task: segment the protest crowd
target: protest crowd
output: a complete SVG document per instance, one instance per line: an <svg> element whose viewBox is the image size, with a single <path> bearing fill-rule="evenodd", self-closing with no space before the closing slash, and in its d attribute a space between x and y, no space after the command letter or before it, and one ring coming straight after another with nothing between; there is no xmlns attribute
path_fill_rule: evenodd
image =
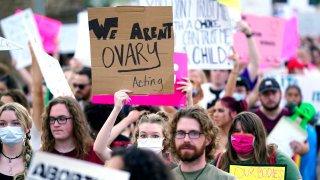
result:
<svg viewBox="0 0 320 180"><path fill-rule="evenodd" d="M202 180L213 179L222 180L245 179L313 180L320 179L319 149L320 144L320 24L312 26L312 17L319 18L320 13L315 9L308 16L297 9L288 14L283 14L285 8L293 9L292 4L267 1L256 4L257 8L267 2L276 9L269 15L259 15L243 10L256 7L234 0L214 0L192 1L183 0L161 1L140 0L135 6L92 7L78 13L77 25L65 25L59 20L36 13L30 8L14 7L18 10L5 16L0 14L0 53L8 53L8 59L0 60L0 180L27 179L119 179L142 180Z"/></svg>

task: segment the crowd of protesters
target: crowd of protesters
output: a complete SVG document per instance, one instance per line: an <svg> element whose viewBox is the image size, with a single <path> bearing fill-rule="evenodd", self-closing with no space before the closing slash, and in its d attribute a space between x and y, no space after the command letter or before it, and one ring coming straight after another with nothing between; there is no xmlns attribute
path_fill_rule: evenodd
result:
<svg viewBox="0 0 320 180"><path fill-rule="evenodd" d="M234 66L233 70L215 70L205 71L198 69L189 70L189 76L179 83L179 90L186 94L188 100L187 107L182 108L172 107L130 106L125 104L130 101L130 90L120 89L114 95L114 105L96 105L91 103L92 87L91 67L81 66L78 59L60 60L67 80L73 90L75 97L52 97L42 80L38 67L33 66L31 72L27 69L18 71L23 78L24 83L18 83L11 71L14 67L0 63L0 138L1 142L0 151L0 180L25 178L33 152L42 151L83 160L130 172L132 180L155 179L237 179L229 171L229 164L253 164L286 165L286 180L302 179L313 180L317 179L318 138L319 134L316 130L318 119L315 115L309 119L306 130L309 137L303 142L293 140L290 145L294 154L291 158L279 149L277 144L267 144L267 137L281 119L293 115L298 108L304 103L302 91L298 85L291 85L283 93L279 83L275 78L267 77L259 70L259 50L255 44L254 37L250 28L245 22L239 22L239 29L247 36L247 42L242 43L249 45L250 57L248 64L240 64L240 58L235 51L229 58L233 61ZM287 60L282 69L283 74L305 75L320 72L320 47L313 38L301 39L301 46L297 51L297 55ZM281 103L283 99L286 103L283 107ZM298 162L296 156L301 157Z"/></svg>

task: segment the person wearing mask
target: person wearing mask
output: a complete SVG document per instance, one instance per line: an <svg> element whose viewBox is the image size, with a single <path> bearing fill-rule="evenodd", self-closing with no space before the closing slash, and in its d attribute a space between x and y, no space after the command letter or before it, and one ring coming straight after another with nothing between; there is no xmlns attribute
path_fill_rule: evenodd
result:
<svg viewBox="0 0 320 180"><path fill-rule="evenodd" d="M216 155L218 156L222 153L226 151L226 145L228 141L228 133L230 129L234 117L240 112L248 110L248 106L245 100L236 101L233 97L223 97L217 101L214 107L208 110L208 113L212 115L213 123L215 125L219 127L219 131L217 139L217 142L218 146L216 151Z"/></svg>
<svg viewBox="0 0 320 180"><path fill-rule="evenodd" d="M26 179L27 170L28 166L29 166L32 154L32 150L30 144L30 130L32 126L32 121L31 117L26 109L21 105L17 103L8 103L0 106L0 138L1 144L0 153L0 180Z"/></svg>
<svg viewBox="0 0 320 180"><path fill-rule="evenodd" d="M47 152L78 159L90 162L99 164L103 164L103 163L93 150L93 142L90 135L89 128L86 118L78 103L74 98L61 96L50 101L46 107L43 116L42 123L42 137L41 135L42 144L41 151Z"/></svg>
<svg viewBox="0 0 320 180"><path fill-rule="evenodd" d="M166 129L166 125L168 118L164 112L160 112L154 113L147 112L131 111L136 115L128 115L132 121L137 121L137 126L135 131L133 135L133 139L132 143L139 148L142 148L151 150L157 154L162 157L163 154L166 154L168 144L167 140L168 140ZM130 101L130 98L128 94L132 91L126 90L121 90L116 92L114 96L115 102L114 108L108 118L99 132L94 143L94 150L101 159L106 160L110 160L110 149L107 147L111 144L109 140L112 129L115 122L116 118L121 111L125 103Z"/></svg>
<svg viewBox="0 0 320 180"><path fill-rule="evenodd" d="M180 110L170 122L169 126L170 144L170 148L172 155L176 157L179 161L179 166L173 169L172 172L176 179L193 180L195 179L200 180L214 179L219 180L227 180L236 179L235 177L229 174L222 171L207 162L212 160L214 156L216 138L218 131L218 127L214 126L205 109L198 107L188 107L188 108Z"/></svg>
<svg viewBox="0 0 320 180"><path fill-rule="evenodd" d="M219 168L229 173L229 165L232 164L257 164L255 165L263 164L278 165L276 164L286 165L285 180L297 180L302 179L299 170L292 160L283 153L276 148L278 147L274 144L266 145L266 132L261 120L256 114L249 112L242 112L235 117L229 131L228 136L227 150L215 164Z"/></svg>

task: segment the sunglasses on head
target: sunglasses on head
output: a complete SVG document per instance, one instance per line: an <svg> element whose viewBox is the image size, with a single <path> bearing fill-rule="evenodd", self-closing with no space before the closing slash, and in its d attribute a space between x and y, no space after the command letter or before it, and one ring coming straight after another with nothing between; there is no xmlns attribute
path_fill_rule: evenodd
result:
<svg viewBox="0 0 320 180"><path fill-rule="evenodd" d="M73 83L73 85L74 89L79 88L81 90L82 90L88 85L90 84L79 84Z"/></svg>

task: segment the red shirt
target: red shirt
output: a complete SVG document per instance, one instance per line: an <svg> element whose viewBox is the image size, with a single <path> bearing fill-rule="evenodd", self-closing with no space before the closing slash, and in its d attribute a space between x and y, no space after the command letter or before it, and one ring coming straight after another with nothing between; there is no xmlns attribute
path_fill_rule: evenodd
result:
<svg viewBox="0 0 320 180"><path fill-rule="evenodd" d="M88 154L85 155L83 160L86 161L94 163L103 165L104 163L96 154L93 149L93 144L90 144L90 149L88 153ZM55 148L51 153L64 156L74 158L76 158L76 153L77 153L75 149L69 152L65 153L58 152Z"/></svg>

